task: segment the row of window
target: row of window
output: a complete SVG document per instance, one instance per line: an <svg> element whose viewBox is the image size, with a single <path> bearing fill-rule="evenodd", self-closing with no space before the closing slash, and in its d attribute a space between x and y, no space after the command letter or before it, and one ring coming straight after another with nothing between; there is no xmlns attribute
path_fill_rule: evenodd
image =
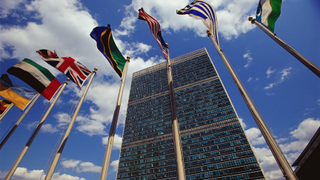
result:
<svg viewBox="0 0 320 180"><path fill-rule="evenodd" d="M222 87L222 86L221 82L217 79L216 80L208 81L210 82L205 82L205 83L190 87L174 92L177 94L182 95L193 93L198 93L196 92L203 93L204 93L210 89L206 89L209 88L214 88L209 90L211 90L218 89ZM178 96L176 96L177 99L181 98Z"/></svg>
<svg viewBox="0 0 320 180"><path fill-rule="evenodd" d="M181 136L181 140L185 140L194 138L206 136L212 134L217 134L214 136L219 137L224 134L226 135L230 135L232 134L232 130L241 128L241 126L238 122L237 124L234 124L222 127L204 131L202 132L197 133L184 136ZM144 147L140 147L141 151L137 148L135 148L136 151L133 151L129 152L130 154L125 153L124 157L125 156L129 156L132 155L137 154L141 154L149 152L149 153L152 152L157 151L162 149L160 148L169 148L166 146L169 146L171 142L170 140L170 143L165 145L164 146L162 142L158 147L153 147L147 149ZM133 149L128 149L128 151L133 150ZM242 129L240 129L241 131L242 133ZM134 152L134 154L132 153Z"/></svg>
<svg viewBox="0 0 320 180"><path fill-rule="evenodd" d="M247 158L249 159L244 159L223 163L199 167L185 168L185 172L188 179L211 178L224 176L233 177L232 175L236 174L248 175L244 179L256 178L257 174L254 173L260 173L258 177L263 178L262 172L257 172L261 168L256 164L252 163L256 163L255 158ZM132 170L128 169L120 169L118 172L118 178L133 177L143 176L149 179L153 179L156 178L160 179L174 177L177 175L171 172L176 172L176 165L172 165L165 167L160 167L145 169L137 171ZM251 176L247 174L242 174L246 172L250 172L250 174L256 174ZM236 165L240 165L240 164L244 166L240 167L233 167ZM218 170L223 166L229 169L224 169ZM237 175L235 176L241 176ZM201 173L203 174L198 174Z"/></svg>
<svg viewBox="0 0 320 180"><path fill-rule="evenodd" d="M155 133L161 131L165 131L171 129L172 129L171 123L172 122L168 121L167 122L163 124L158 124L155 128L155 125L152 125L147 127L143 127L140 129L135 130L137 131L131 131L125 130L127 131L126 134L128 133L128 135L124 135L124 139L126 140L130 138L138 137L146 135L151 133ZM219 116L224 115L225 111L228 112L227 110L232 109L231 111L233 112L232 106L225 106L227 107L222 107L215 109L209 111L210 107L209 108L205 108L200 110L195 110L199 112L198 113L197 115L202 116L204 116L215 113L220 112L220 113L213 115L215 116ZM190 113L188 112L182 115L178 115L178 119L182 116L186 116ZM191 111L194 112L191 114L195 114L195 112ZM200 111L203 110L204 112ZM184 123L179 123L182 124ZM140 126L139 124L138 126ZM171 118L171 115L170 116Z"/></svg>
<svg viewBox="0 0 320 180"><path fill-rule="evenodd" d="M180 128L180 130L190 129L192 128L201 126L214 123L217 122L234 118L236 118L236 114L235 114L232 109L231 111L229 111L221 113L208 116L204 117L197 118L190 121L184 122L179 122ZM222 116L227 114L231 114L230 115L224 116ZM216 118L212 119L215 115Z"/></svg>
<svg viewBox="0 0 320 180"><path fill-rule="evenodd" d="M216 180L249 180L264 179L264 177L261 171L259 172L255 172L260 170L260 168L256 167L252 167L252 170L248 170L250 171L247 173L236 175L230 176L220 177L212 178L216 176L221 176L224 174L220 175L216 175L217 172L208 172L200 174L192 175L186 177L187 180L197 180L195 179L201 180L211 178L209 179ZM243 172L240 169L238 173ZM250 165L253 166L257 166L255 165Z"/></svg>
<svg viewBox="0 0 320 180"><path fill-rule="evenodd" d="M224 142L230 142L230 141L237 142L237 140L241 139L245 139L245 137L244 133L239 134L222 138L210 140L209 139L214 137L212 137L208 136L206 140L208 141L199 141L201 142L195 144L195 142L198 142L197 139L193 139L185 141L182 141L183 148L188 144L189 147L193 146L198 147L203 147L210 146L211 149L212 145L214 147L219 148L219 145ZM137 156L130 156L126 157L122 156L123 158L120 159L120 162L131 161L137 160L139 159L146 158L144 161L143 161L139 163L151 162L159 160L172 155L161 155L167 153L163 153L151 152L153 153L140 154ZM186 157L185 161L194 160L192 159L197 159L200 157L210 156L210 153L207 153L207 155L197 155ZM162 151L165 152L170 153L174 151ZM154 157L152 158L148 158L149 157ZM228 144L230 147L230 143ZM189 144L193 143L192 144L192 145ZM213 147L212 150L214 150ZM157 156L155 157L152 156Z"/></svg>
<svg viewBox="0 0 320 180"><path fill-rule="evenodd" d="M193 139L185 141L182 141L182 145L191 144L198 142L201 142L202 146L209 146L212 144L216 144L228 141L233 141L239 139L245 138L244 134L242 133L243 134L239 134L226 137L217 139L210 140L211 138L215 138L214 135L206 137L207 142L200 141L198 137L198 139ZM133 161L139 159L145 159L150 157L154 160L147 160L146 162L158 161L159 157L166 157L163 155L171 154L169 153L174 153L173 148L171 151L170 149L166 151L162 151L162 153L156 152L149 153L137 155L138 156L133 156L125 157L121 158L121 162L126 161ZM195 155L187 157L185 157L185 161L193 160L201 158L209 157L212 155L209 153L205 154ZM220 159L222 158L221 156Z"/></svg>

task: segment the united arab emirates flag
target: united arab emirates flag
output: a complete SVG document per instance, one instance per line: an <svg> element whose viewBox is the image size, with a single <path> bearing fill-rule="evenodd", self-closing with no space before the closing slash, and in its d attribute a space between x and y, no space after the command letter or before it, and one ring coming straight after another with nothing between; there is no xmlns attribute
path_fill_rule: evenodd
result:
<svg viewBox="0 0 320 180"><path fill-rule="evenodd" d="M97 47L99 50L106 58L113 68L121 78L122 74L126 60L121 53L117 47L114 41L112 36L112 32L110 26L106 27L100 26L102 27L95 27L90 34L90 35L97 43Z"/></svg>
<svg viewBox="0 0 320 180"><path fill-rule="evenodd" d="M280 16L281 10L281 6L282 0L260 0L258 6L256 14L256 20L260 22L270 29L273 33L274 31L274 26L275 22L278 18Z"/></svg>
<svg viewBox="0 0 320 180"><path fill-rule="evenodd" d="M22 61L21 61L12 67L7 70L8 73L17 77L29 85L42 95L44 97L48 100L50 101L52 97L61 85L61 84L50 72L50 71L31 60L26 58Z"/></svg>

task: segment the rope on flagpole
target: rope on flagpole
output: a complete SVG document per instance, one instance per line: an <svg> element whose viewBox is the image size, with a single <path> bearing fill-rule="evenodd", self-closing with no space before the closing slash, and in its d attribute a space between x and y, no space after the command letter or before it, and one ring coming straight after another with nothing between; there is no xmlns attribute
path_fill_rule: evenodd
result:
<svg viewBox="0 0 320 180"><path fill-rule="evenodd" d="M41 180L48 165L51 160L54 153L55 151L56 153L59 147L59 143L61 143L62 137L64 134L67 126L70 122L71 118L73 115L75 111L76 107L76 103L80 98L80 96L75 96L74 100L68 115L70 115L67 117L69 117L67 121L66 121L64 126L57 141L56 142L56 143L53 149L52 150L47 162L46 163L45 167L42 169L44 170L41 175L40 178L40 180ZM81 91L81 89L79 89L78 94L79 95ZM69 79L68 77L67 79Z"/></svg>

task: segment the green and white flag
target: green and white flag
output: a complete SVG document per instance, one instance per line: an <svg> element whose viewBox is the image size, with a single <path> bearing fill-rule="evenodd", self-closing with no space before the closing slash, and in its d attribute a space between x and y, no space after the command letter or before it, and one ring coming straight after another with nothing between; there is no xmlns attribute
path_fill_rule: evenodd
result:
<svg viewBox="0 0 320 180"><path fill-rule="evenodd" d="M8 73L17 77L29 85L43 96L50 101L52 97L61 85L61 84L50 72L50 71L29 59L23 59L25 60L19 62L15 65L7 70Z"/></svg>
<svg viewBox="0 0 320 180"><path fill-rule="evenodd" d="M281 10L281 6L282 0L260 0L258 6L256 14L256 20L260 22L270 29L273 33L274 31L274 26L275 22L278 18L280 15Z"/></svg>

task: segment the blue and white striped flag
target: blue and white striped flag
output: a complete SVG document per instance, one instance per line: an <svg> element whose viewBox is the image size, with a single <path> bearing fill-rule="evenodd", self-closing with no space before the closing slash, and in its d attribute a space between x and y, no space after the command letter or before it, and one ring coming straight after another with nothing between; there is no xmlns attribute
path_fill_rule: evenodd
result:
<svg viewBox="0 0 320 180"><path fill-rule="evenodd" d="M196 0L191 3L191 4L180 10L176 10L178 11L175 13L182 15L187 14L192 17L196 19L201 19L205 25L209 30L214 38L217 44L219 45L218 31L217 28L217 18L213 6L206 2L202 0Z"/></svg>

